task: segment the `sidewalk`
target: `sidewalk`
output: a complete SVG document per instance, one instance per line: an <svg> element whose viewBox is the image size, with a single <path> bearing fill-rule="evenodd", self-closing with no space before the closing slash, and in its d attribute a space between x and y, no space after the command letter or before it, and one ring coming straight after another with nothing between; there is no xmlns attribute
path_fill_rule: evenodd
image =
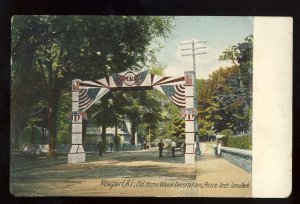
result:
<svg viewBox="0 0 300 204"><path fill-rule="evenodd" d="M204 188L198 188L198 196L203 197L251 197L252 191L252 176L245 171L222 158L218 158L212 154L203 154L196 157L196 161L195 165L196 171L196 183L203 183Z"/></svg>

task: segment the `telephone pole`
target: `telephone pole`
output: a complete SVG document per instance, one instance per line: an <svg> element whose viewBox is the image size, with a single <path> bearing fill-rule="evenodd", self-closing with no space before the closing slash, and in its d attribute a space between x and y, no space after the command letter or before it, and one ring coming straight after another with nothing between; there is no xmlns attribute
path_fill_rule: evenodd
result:
<svg viewBox="0 0 300 204"><path fill-rule="evenodd" d="M195 107L198 112L198 102L197 91L196 73L196 69L195 56L197 55L206 54L206 52L196 52L195 50L201 49L205 49L207 47L196 47L194 46L202 43L206 43L208 41L200 41L196 42L193 40L192 42L182 43L179 44L182 45L192 45L192 48L182 48L181 51L190 51L191 49L192 53L190 54L183 54L180 56L192 56L193 58L193 62L194 80L194 109ZM195 151L197 155L201 154L199 142L199 138L198 123L198 119L196 119L195 122L194 127L195 131L196 145Z"/></svg>

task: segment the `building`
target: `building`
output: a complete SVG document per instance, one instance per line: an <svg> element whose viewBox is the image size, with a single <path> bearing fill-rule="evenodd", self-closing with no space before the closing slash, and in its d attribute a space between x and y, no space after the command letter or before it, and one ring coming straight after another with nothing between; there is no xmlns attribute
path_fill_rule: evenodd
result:
<svg viewBox="0 0 300 204"><path fill-rule="evenodd" d="M118 139L116 143L115 131L116 133L115 127L106 127L106 133L105 137L106 147L106 151L115 151L117 147L117 150L132 150L139 149L140 145L131 145L131 123L128 121L121 123L121 126L118 126L117 131ZM102 140L101 135L102 131L102 127L94 124L89 124L87 128L86 133L84 144L89 145L98 144L99 141ZM135 134L135 144L137 144L137 137ZM116 145L117 142L117 146Z"/></svg>

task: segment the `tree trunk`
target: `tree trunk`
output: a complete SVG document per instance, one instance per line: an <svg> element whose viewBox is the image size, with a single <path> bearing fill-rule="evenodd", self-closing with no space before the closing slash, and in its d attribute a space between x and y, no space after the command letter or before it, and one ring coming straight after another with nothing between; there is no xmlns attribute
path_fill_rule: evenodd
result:
<svg viewBox="0 0 300 204"><path fill-rule="evenodd" d="M87 122L88 124L87 120L83 119L82 120L82 143L83 145L85 141L87 126Z"/></svg>
<svg viewBox="0 0 300 204"><path fill-rule="evenodd" d="M61 89L57 87L55 87L53 91L52 97L49 100L49 119L48 117L49 125L49 132L50 136L49 147L48 156L51 157L55 157L56 155L55 149L57 133L57 126L58 112L60 97Z"/></svg>
<svg viewBox="0 0 300 204"><path fill-rule="evenodd" d="M11 116L14 118L18 118L13 120L15 121L12 121L12 127L14 130L12 137L13 137L14 141L13 146L14 150L19 150L20 146L20 145L22 142L22 135L21 135L25 127L26 123L25 119L23 117L19 116Z"/></svg>
<svg viewBox="0 0 300 204"><path fill-rule="evenodd" d="M135 137L136 129L136 125L132 123L131 126L131 144L134 145L135 143Z"/></svg>
<svg viewBox="0 0 300 204"><path fill-rule="evenodd" d="M149 148L151 148L151 133L150 122L149 125Z"/></svg>
<svg viewBox="0 0 300 204"><path fill-rule="evenodd" d="M31 125L31 144L34 145L35 143L35 136L34 125Z"/></svg>
<svg viewBox="0 0 300 204"><path fill-rule="evenodd" d="M102 143L103 147L102 145L102 152L106 152L106 125L102 125L102 131L101 135Z"/></svg>
<svg viewBox="0 0 300 204"><path fill-rule="evenodd" d="M55 149L56 141L57 130L56 127L57 120L56 117L57 111L54 110L54 107L49 107L49 130L50 136L49 147L48 156L51 157L55 157L56 155Z"/></svg>
<svg viewBox="0 0 300 204"><path fill-rule="evenodd" d="M45 129L46 128L42 127L42 144L46 143L45 142Z"/></svg>
<svg viewBox="0 0 300 204"><path fill-rule="evenodd" d="M115 128L115 150L118 151L118 127L116 123Z"/></svg>

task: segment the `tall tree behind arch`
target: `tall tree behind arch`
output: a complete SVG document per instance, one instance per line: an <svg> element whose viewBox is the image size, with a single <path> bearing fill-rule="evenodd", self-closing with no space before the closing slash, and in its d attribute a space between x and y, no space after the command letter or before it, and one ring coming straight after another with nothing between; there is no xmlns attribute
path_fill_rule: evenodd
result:
<svg viewBox="0 0 300 204"><path fill-rule="evenodd" d="M27 61L31 63L28 67L40 75L40 80L30 80L31 76L24 66L19 67L22 72L29 77L30 84L25 86L29 89L40 88L46 90L47 95L33 101L45 100L48 102L49 112L48 116L50 137L49 149L48 156L55 156L55 147L57 132L57 120L59 112L58 108L61 95L63 92L70 91L69 86L73 78L88 79L98 79L116 72L121 72L133 66L140 70L149 58L147 54L151 54L149 46L152 40L157 37L166 37L169 33L172 27L171 23L172 19L168 17L134 16L14 16L12 23L12 58L13 62L12 69L15 69L17 64L21 65ZM20 49L27 42L32 42L31 58L24 59L21 55L29 51L29 48ZM19 87L12 90L12 103L19 104L13 95L19 91ZM19 78L13 78L12 83L21 83L21 88L24 84Z"/></svg>

